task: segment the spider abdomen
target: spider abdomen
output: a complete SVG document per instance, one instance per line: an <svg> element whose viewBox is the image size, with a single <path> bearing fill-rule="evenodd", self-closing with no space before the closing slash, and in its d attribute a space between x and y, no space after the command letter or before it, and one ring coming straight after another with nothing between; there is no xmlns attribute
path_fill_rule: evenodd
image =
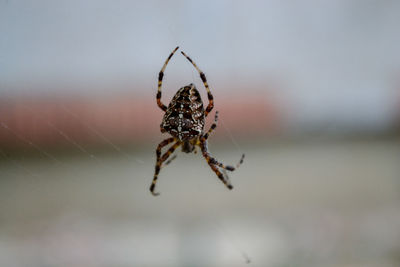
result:
<svg viewBox="0 0 400 267"><path fill-rule="evenodd" d="M194 84L190 84L190 85L180 88L171 101L162 120L161 127L162 131L166 131L176 138L182 141L190 140L199 136L203 131L205 117L203 103L199 93Z"/></svg>

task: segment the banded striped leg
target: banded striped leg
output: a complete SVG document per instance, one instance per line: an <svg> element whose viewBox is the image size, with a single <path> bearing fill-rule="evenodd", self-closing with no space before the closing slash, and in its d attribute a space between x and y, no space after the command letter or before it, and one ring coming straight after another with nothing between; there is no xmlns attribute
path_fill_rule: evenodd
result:
<svg viewBox="0 0 400 267"><path fill-rule="evenodd" d="M231 190L233 187L230 182L228 177L223 175L217 166L220 164L217 160L210 155L207 148L207 142L203 137L200 141L201 143L201 147L202 153L208 164L211 168L216 174L220 180L224 183L227 188Z"/></svg>
<svg viewBox="0 0 400 267"><path fill-rule="evenodd" d="M218 117L218 111L216 111L214 121L207 133L203 136L205 140L207 140L209 136L212 132L217 127Z"/></svg>
<svg viewBox="0 0 400 267"><path fill-rule="evenodd" d="M171 53L165 62L160 72L159 71L158 84L158 91L156 97L158 106L164 111L168 110L167 109L167 106L162 103L161 100L161 93L162 81L164 74L164 72L169 61L172 57L179 47L176 47Z"/></svg>
<svg viewBox="0 0 400 267"><path fill-rule="evenodd" d="M193 61L193 60L182 51L181 52L193 65L199 73L207 92L209 103L205 111L205 116L206 116L210 113L214 106L214 102L213 97L209 88L205 74L203 73Z"/></svg>
<svg viewBox="0 0 400 267"><path fill-rule="evenodd" d="M162 163L168 159L169 157L181 143L182 142L177 142L172 146L161 156L161 148L175 140L174 138L169 138L160 143L157 149L157 160L155 168L155 172L153 180L151 185L150 188L151 193L155 196L159 195L159 193L155 192L154 191L158 177L158 175L162 166ZM165 142L167 144L162 144Z"/></svg>
<svg viewBox="0 0 400 267"><path fill-rule="evenodd" d="M236 167L234 167L230 165L225 165L219 162L215 162L215 164L223 169L230 171L234 171L235 170L243 163L245 157L245 153L244 155L243 153L239 161L235 166Z"/></svg>
<svg viewBox="0 0 400 267"><path fill-rule="evenodd" d="M173 137L163 140L160 144L159 144L156 150L156 154L157 160L156 158L155 174L153 180L153 182L150 188L150 191L153 192L155 184L156 179L157 181L157 176L160 170L161 166L160 160L161 156L161 151L163 147L171 143L175 140Z"/></svg>
<svg viewBox="0 0 400 267"><path fill-rule="evenodd" d="M165 165L169 165L173 160L177 158L177 155L176 154L172 156L169 160L165 162Z"/></svg>
<svg viewBox="0 0 400 267"><path fill-rule="evenodd" d="M228 165L225 166L225 165L215 160L214 164L224 169L229 171L233 171L239 167L243 162L244 160L245 154L242 154L241 158L235 167ZM203 140L204 138L203 144L207 140L209 136L212 132L217 126L218 118L218 111L216 111L215 116L214 122L211 126L209 130L202 138ZM207 145L206 146L207 148Z"/></svg>
<svg viewBox="0 0 400 267"><path fill-rule="evenodd" d="M242 154L241 158L238 163L237 163L235 167L229 165L225 166L221 163L217 162L216 165L220 167L221 167L222 171L222 172L227 179L229 179L229 177L227 173L227 169L229 171L233 171L237 169L243 162L244 160L245 154Z"/></svg>
<svg viewBox="0 0 400 267"><path fill-rule="evenodd" d="M236 167L229 165L225 165L222 163L216 160L215 158L211 157L210 158L211 163L215 165L216 165L221 168L229 171L233 171L237 169L243 162L245 157L245 153L244 155L243 153L239 161L235 166ZM205 150L208 154L207 148L207 144L205 140L201 140L201 143L205 143L204 148L205 146L204 150L202 147L202 151ZM204 156L204 153L203 154Z"/></svg>

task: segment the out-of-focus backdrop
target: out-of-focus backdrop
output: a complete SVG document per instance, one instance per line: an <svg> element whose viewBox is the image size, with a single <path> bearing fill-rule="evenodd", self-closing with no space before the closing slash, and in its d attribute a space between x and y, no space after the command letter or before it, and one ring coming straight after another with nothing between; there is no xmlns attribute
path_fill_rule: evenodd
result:
<svg viewBox="0 0 400 267"><path fill-rule="evenodd" d="M0 0L0 266L242 266L248 264L255 266L400 266L400 139L400 61L399 46L400 2L396 1L113 1L26 1ZM207 130L217 109L221 113L218 127L210 138L209 148L216 158L227 164L235 164L242 153L247 153L243 165L230 175L235 190L228 191L210 169L200 154L185 154L178 151L176 160L161 170L157 187L161 195L155 198L147 191L153 177L156 145L168 136L158 131L163 114L156 104L157 76L168 55L177 45L190 56L206 74L215 100L215 107L207 121ZM198 73L178 51L165 71L162 100L166 105L181 86L195 82L206 104L206 94Z"/></svg>

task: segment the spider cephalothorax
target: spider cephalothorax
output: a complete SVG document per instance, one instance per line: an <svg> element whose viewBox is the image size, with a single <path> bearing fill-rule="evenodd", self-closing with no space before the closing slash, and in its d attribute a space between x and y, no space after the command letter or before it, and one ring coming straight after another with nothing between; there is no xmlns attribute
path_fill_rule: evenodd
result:
<svg viewBox="0 0 400 267"><path fill-rule="evenodd" d="M216 128L218 117L218 110L215 114L215 119L208 132L204 133L204 129L205 119L213 108L214 104L213 97L209 88L205 75L190 58L183 52L181 52L193 65L199 73L206 89L209 102L205 110L199 93L194 84L190 84L179 89L167 107L161 101L161 91L162 81L167 64L179 47L176 47L169 56L163 66L159 74L158 81L158 90L156 98L158 106L165 112L162 122L160 126L161 132L168 132L172 137L166 139L159 144L156 151L157 159L153 181L149 189L153 195L159 195L154 191L160 169L162 165L177 148L182 144L182 151L187 153L196 152L196 146L199 146L206 161L219 178L229 189L233 189L225 170L233 171L240 166L244 158L244 153L236 167L222 164L210 155L208 151L207 140L212 131ZM163 154L161 154L161 148L173 142L176 142ZM165 163L166 165L176 157L173 157Z"/></svg>

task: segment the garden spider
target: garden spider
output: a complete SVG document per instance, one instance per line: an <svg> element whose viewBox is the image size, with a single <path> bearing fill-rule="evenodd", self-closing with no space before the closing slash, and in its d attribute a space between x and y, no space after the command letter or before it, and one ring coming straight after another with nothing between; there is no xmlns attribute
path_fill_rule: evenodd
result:
<svg viewBox="0 0 400 267"><path fill-rule="evenodd" d="M200 147L202 154L211 168L228 189L233 189L225 170L233 171L241 165L244 159L244 153L235 167L222 164L212 157L208 151L207 139L217 125L218 115L218 110L215 114L215 119L208 132L204 133L204 129L205 119L212 109L214 105L213 96L210 91L205 75L190 58L183 52L181 52L193 65L200 75L206 89L209 102L205 110L199 93L194 84L190 84L179 89L167 107L161 101L161 93L162 81L167 64L179 47L176 47L171 53L165 62L159 74L158 81L158 91L156 97L158 106L165 112L160 128L162 133L167 132L173 136L162 141L158 146L156 150L156 154L157 158L154 177L150 189L151 193L155 196L160 194L154 191L158 176L162 165L177 148L182 144L182 151L188 153L192 152L196 153L196 146ZM175 142L164 154L161 154L161 149L169 144ZM176 157L173 157L164 164L168 164ZM221 168L222 172L218 169Z"/></svg>

